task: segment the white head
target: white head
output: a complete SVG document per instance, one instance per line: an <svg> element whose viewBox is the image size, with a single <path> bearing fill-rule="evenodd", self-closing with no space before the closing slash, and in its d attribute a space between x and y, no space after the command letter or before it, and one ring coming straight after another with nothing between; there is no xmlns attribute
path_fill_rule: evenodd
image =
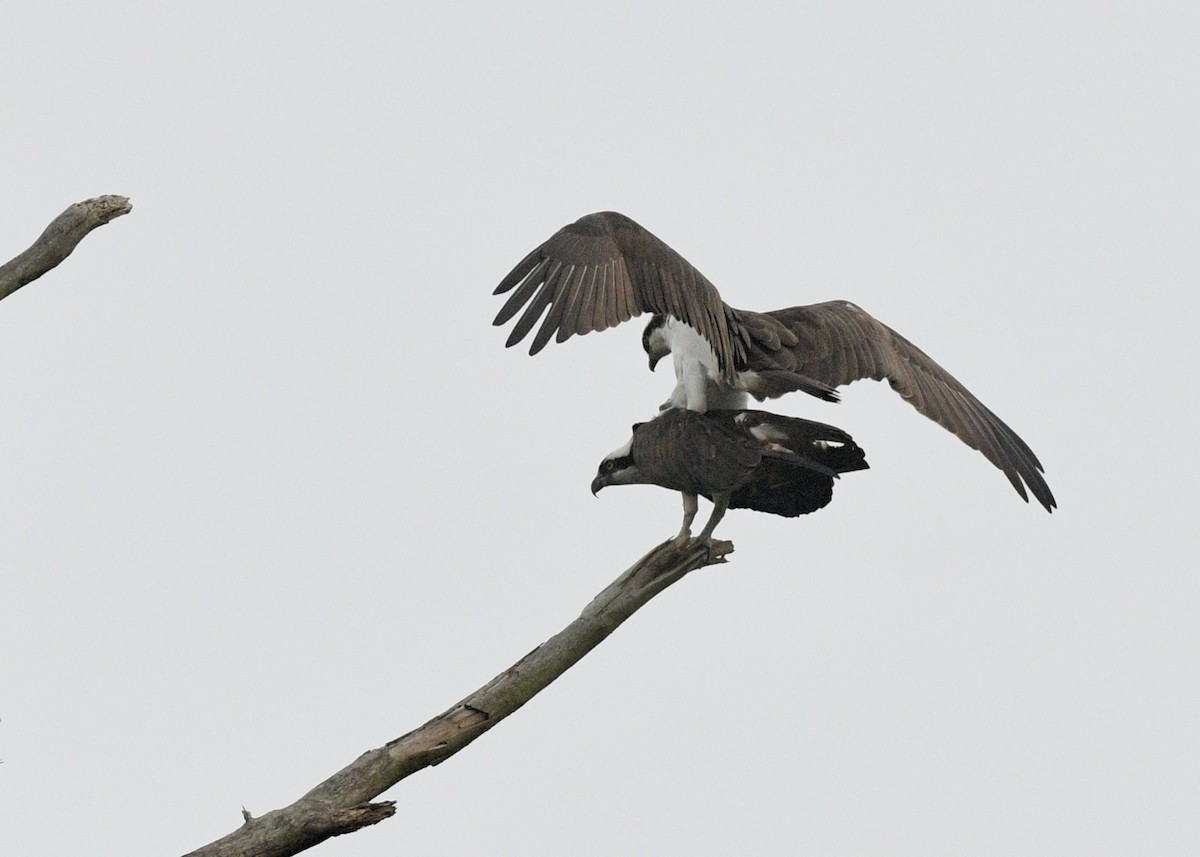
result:
<svg viewBox="0 0 1200 857"><path fill-rule="evenodd" d="M633 441L632 436L625 444L605 457L599 465L597 475L591 484L591 490L594 496L604 487L609 485L636 484L642 481L640 472L634 462L631 452ZM633 426L635 432L640 424Z"/></svg>

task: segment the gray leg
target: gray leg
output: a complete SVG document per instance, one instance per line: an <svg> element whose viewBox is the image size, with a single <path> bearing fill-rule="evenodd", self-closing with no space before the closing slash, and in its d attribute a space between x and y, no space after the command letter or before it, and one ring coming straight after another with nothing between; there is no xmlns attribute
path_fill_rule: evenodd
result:
<svg viewBox="0 0 1200 857"><path fill-rule="evenodd" d="M684 545L690 537L690 528L698 510L698 495L683 492L684 517L682 526L677 536L674 541L675 547L680 547Z"/></svg>
<svg viewBox="0 0 1200 857"><path fill-rule="evenodd" d="M703 530L698 537L700 541L711 544L713 530L726 511L731 498L731 493L722 493L714 496L714 507L711 515Z"/></svg>

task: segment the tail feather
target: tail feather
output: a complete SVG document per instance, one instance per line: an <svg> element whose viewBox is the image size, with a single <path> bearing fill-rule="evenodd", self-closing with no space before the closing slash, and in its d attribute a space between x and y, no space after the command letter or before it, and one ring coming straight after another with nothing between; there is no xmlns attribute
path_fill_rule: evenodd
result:
<svg viewBox="0 0 1200 857"><path fill-rule="evenodd" d="M741 376L749 393L759 401L776 398L792 392L800 391L829 402L839 402L839 396L833 387L801 374L783 370L764 370L756 372L744 372Z"/></svg>
<svg viewBox="0 0 1200 857"><path fill-rule="evenodd" d="M764 443L763 458L749 480L734 491L729 508L746 508L787 517L810 513L827 505L832 498L833 481L839 474L868 468L864 452L849 434L835 427L812 421L753 410L709 411L707 416L741 426Z"/></svg>

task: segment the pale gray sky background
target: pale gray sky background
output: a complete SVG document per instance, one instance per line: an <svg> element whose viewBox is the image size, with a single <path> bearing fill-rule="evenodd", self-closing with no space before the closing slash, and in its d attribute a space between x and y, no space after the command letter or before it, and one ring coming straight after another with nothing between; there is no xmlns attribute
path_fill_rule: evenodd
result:
<svg viewBox="0 0 1200 857"><path fill-rule="evenodd" d="M655 231L707 274L732 305L762 310L835 298L852 299L926 349L1023 435L1042 459L1062 508L1052 516L1020 502L999 472L878 384L854 384L837 407L793 395L773 409L841 425L866 449L872 469L842 478L830 508L798 521L733 511L717 532L738 546L729 566L703 570L667 592L524 710L455 758L394 788L398 818L319 847L324 857L417 854L1195 855L1200 849L1200 650L1195 427L1198 202L1197 13L1194 3L817 3L207 4L20 4L6 10L0 69L0 258L17 254L69 203L108 192L131 196L134 213L92 234L60 269L0 303L0 854L178 855L294 799L336 769L445 709L570 621L594 593L679 524L679 496L651 487L587 493L597 462L670 392L669 367L646 373L638 322L526 356L492 326L494 284L533 246L582 213L616 208Z"/></svg>

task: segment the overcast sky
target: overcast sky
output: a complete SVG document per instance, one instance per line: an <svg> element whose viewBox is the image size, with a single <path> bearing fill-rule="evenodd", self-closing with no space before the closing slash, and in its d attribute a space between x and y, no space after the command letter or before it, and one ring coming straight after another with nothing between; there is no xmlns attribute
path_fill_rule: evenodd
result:
<svg viewBox="0 0 1200 857"><path fill-rule="evenodd" d="M449 707L569 622L598 590L679 525L679 496L650 486L587 492L596 466L672 389L669 365L647 373L637 322L528 355L505 347L492 288L533 246L588 211L618 209L654 231L710 277L731 305L762 310L843 297L856 302L927 350L1025 438L1042 460L1061 507L1053 516L1020 501L999 471L877 383L852 385L839 406L793 395L772 409L841 425L866 450L872 469L841 478L830 508L798 520L734 510L716 531L737 553L671 588L528 706L453 759L392 789L398 817L318 848L325 857L491 853L531 855L1193 855L1200 851L1200 654L1196 466L1198 14L1190 2L1038 3L460 4L21 4L6 11L0 67L0 262L23 250L67 204L107 192L130 196L134 212L91 234L61 267L0 303L0 854L179 855L293 800L337 769Z"/></svg>

